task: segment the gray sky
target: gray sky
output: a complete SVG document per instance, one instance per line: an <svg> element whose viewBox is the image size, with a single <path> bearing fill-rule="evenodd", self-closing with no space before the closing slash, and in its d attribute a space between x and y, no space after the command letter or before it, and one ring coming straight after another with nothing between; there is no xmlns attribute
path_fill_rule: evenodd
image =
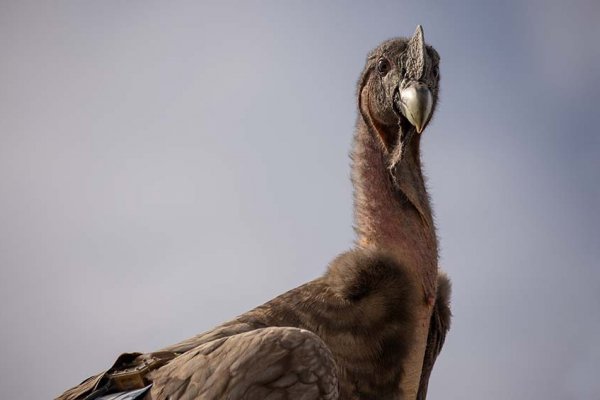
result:
<svg viewBox="0 0 600 400"><path fill-rule="evenodd" d="M424 25L426 40L441 53L442 99L433 122L425 133L423 157L441 240L441 263L454 281L453 326L431 380L431 399L592 399L600 394L600 285L599 254L600 80L600 5L597 1L433 2L193 2L105 1L32 3L20 0L0 3L0 399L49 398L108 366L122 351L150 351L206 330L322 273L331 258L351 246L353 238L349 154L356 113L354 88L368 51L387 37L411 35L418 23Z"/></svg>

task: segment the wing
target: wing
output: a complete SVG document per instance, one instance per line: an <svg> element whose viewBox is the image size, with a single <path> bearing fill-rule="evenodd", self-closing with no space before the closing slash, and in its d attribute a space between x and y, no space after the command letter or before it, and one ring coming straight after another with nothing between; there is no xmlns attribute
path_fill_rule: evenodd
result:
<svg viewBox="0 0 600 400"><path fill-rule="evenodd" d="M415 318L412 311L419 298L417 287L404 267L379 252L352 251L338 257L332 263L324 276L285 293L221 326L161 350L177 357L144 376L154 384L146 399L229 398L263 398L270 396L292 399L336 399L341 391L347 399L351 393L370 394L362 397L378 398L395 390L409 346ZM114 378L104 379L101 374L64 394L60 399L78 400L107 386L101 383L114 383ZM134 354L122 362L116 361L111 374L137 369L156 353ZM305 343L296 346L287 343Z"/></svg>
<svg viewBox="0 0 600 400"><path fill-rule="evenodd" d="M148 400L168 399L173 400L196 399L307 399L327 399L332 400L338 398L338 381L335 363L332 354L320 338L311 332L302 329L285 327L268 327L218 339L201 345L187 352L163 367L151 373L149 377L154 383L151 392L144 398Z"/></svg>
<svg viewBox="0 0 600 400"><path fill-rule="evenodd" d="M438 275L438 285L437 296L430 322L430 326L427 341L427 345L425 353L417 400L426 400L429 378L435 362L443 346L446 335L450 327L451 317L450 303L451 291L451 282L445 273L441 272Z"/></svg>
<svg viewBox="0 0 600 400"><path fill-rule="evenodd" d="M311 292L309 283L292 290L258 308L208 331L197 335L175 344L159 350L159 353L183 353L200 348L206 344L210 350L210 344L219 343L225 339L267 327L269 319L262 310L272 311L290 302L296 297L297 293L304 293L305 298ZM57 397L56 400L79 400L96 397L106 393L108 389L106 376L109 371L114 369L118 370L123 368L125 363L129 366L141 365L145 358L152 357L154 353L125 353L118 358L110 369L91 377ZM183 354L177 360L185 358ZM175 359L169 363L175 364ZM167 368L162 366L161 370ZM125 361L122 356L126 356Z"/></svg>

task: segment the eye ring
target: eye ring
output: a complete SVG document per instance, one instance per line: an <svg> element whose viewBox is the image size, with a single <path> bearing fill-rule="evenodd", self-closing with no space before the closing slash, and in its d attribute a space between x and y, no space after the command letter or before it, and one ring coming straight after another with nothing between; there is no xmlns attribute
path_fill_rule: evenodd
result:
<svg viewBox="0 0 600 400"><path fill-rule="evenodd" d="M389 73L390 68L390 64L388 60L384 58L382 58L378 60L376 68L378 73L383 76L387 74L388 71Z"/></svg>

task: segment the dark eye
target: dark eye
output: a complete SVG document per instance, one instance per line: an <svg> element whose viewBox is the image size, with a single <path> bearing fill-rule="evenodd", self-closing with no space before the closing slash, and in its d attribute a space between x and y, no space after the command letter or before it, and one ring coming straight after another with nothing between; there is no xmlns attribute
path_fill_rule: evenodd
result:
<svg viewBox="0 0 600 400"><path fill-rule="evenodd" d="M390 67L389 61L387 59L383 58L379 60L377 64L377 70L379 74L384 75L389 71Z"/></svg>
<svg viewBox="0 0 600 400"><path fill-rule="evenodd" d="M435 79L436 77L436 80L439 76L439 68L437 65L433 67L433 75Z"/></svg>

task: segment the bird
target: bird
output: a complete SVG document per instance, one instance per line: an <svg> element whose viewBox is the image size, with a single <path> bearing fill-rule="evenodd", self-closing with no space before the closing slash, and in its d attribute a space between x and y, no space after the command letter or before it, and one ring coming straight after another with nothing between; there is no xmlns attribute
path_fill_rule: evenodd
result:
<svg viewBox="0 0 600 400"><path fill-rule="evenodd" d="M420 138L435 112L439 93L439 56L436 50L425 43L423 30L420 24L411 37L387 40L370 52L358 83L357 94L358 113L351 156L356 240L353 248L335 257L323 275L283 294L213 329L152 353L125 353L119 356L111 368L86 380L56 398L60 400L124 399L171 400L198 399L425 399L432 369L450 327L450 280L438 267L438 245L432 213L420 162Z"/></svg>

